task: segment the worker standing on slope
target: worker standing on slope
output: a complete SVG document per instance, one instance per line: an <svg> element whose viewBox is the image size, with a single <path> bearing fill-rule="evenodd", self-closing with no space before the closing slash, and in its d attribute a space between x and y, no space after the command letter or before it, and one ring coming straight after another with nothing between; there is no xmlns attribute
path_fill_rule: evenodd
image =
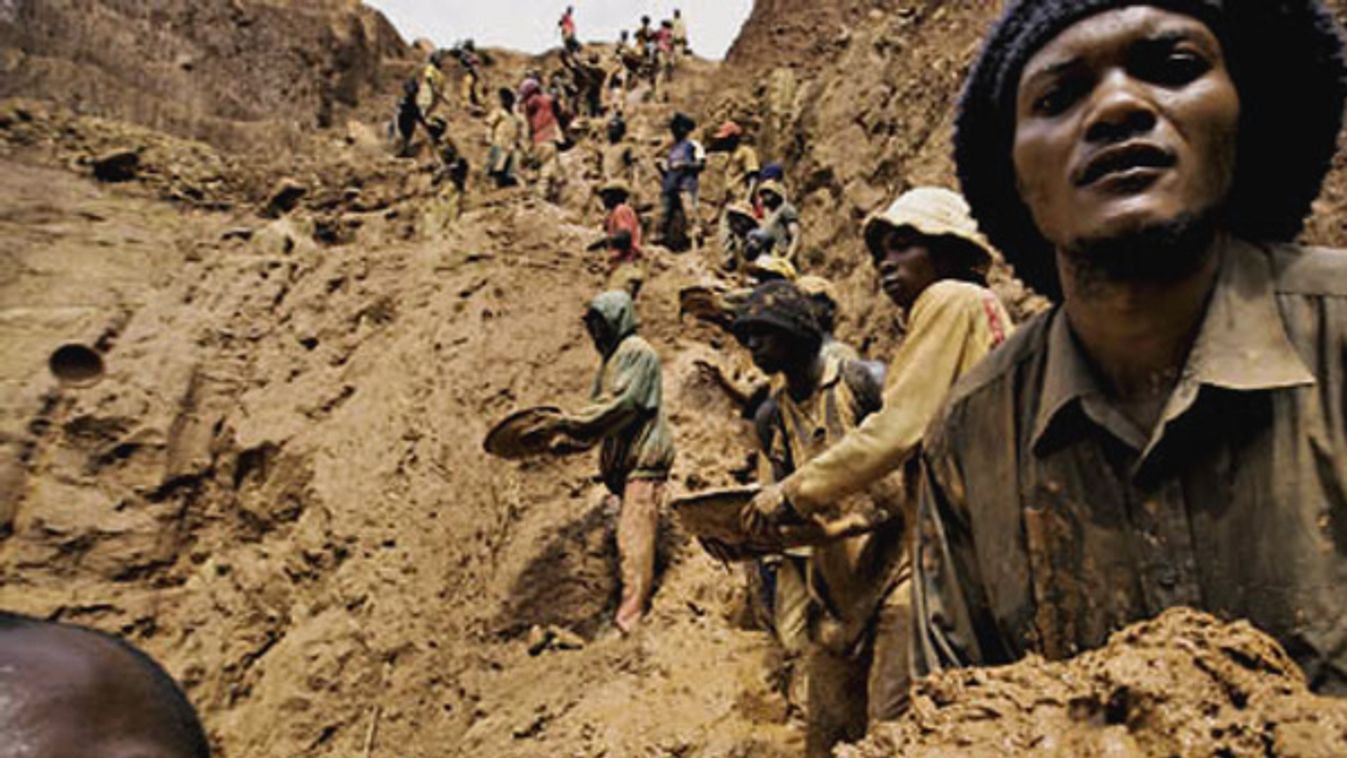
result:
<svg viewBox="0 0 1347 758"><path fill-rule="evenodd" d="M550 202L555 202L559 194L560 177L559 146L563 138L554 99L543 90L538 80L531 77L524 81L520 93L530 132L531 152L531 162L537 172L537 183L543 197Z"/></svg>
<svg viewBox="0 0 1347 758"><path fill-rule="evenodd" d="M793 614L807 629L807 755L813 758L829 757L836 743L861 739L866 732L869 704L879 705L897 697L907 686L908 609L885 604L904 567L905 548L901 540L904 524L896 502L889 512L863 496L817 509L815 521L832 529L836 536L820 536L798 559L788 556L776 571L777 609L801 608ZM769 376L779 377L768 401L758 409L754 422L766 466L765 479L778 482L843 439L882 405L882 380L861 363L823 354L824 334L815 317L815 304L789 282L770 282L757 287L733 323L734 334L751 352L754 364ZM805 592L804 598L791 598L791 592Z"/></svg>
<svg viewBox="0 0 1347 758"><path fill-rule="evenodd" d="M752 146L745 143L743 130L735 121L725 121L717 130L711 143L710 152L727 154L723 177L723 192L717 213L719 228L718 239L722 252L723 268L734 271L742 262L736 259L736 254L743 251L736 246L736 237L732 228L729 208L737 203L748 202L753 198L757 186L760 168L758 155Z"/></svg>
<svg viewBox="0 0 1347 758"><path fill-rule="evenodd" d="M562 38L564 51L574 53L580 49L580 44L577 38L576 23L574 17L574 10L573 6L567 6L566 10L561 18L558 22L558 26Z"/></svg>
<svg viewBox="0 0 1347 758"><path fill-rule="evenodd" d="M444 50L437 50L430 54L428 61L422 69L419 81L419 88L416 95L416 104L419 110L421 124L428 123L432 113L445 99L444 95L445 77L441 67L446 54Z"/></svg>
<svg viewBox="0 0 1347 758"><path fill-rule="evenodd" d="M905 549L914 521L917 473L916 458L926 429L953 384L1010 334L1011 321L997 297L984 286L993 255L973 220L962 197L946 189L923 187L904 193L886 210L869 218L863 232L886 293L908 316L908 333L888 368L883 408L776 484L764 488L742 511L746 530L770 533L782 524L804 520L825 522L853 513L848 497L880 487L886 509L893 519L892 538ZM883 593L880 603L888 627L885 634L905 656L911 636L910 564L904 559L902 572L885 576L872 588ZM854 689L843 695L852 698L852 714L869 712L870 720L891 720L902 714L908 706L907 680L890 681L877 691ZM885 671L906 677L907 661L895 661ZM846 668L848 655L838 652L830 665ZM854 735L857 722L852 721L844 733Z"/></svg>
<svg viewBox="0 0 1347 758"><path fill-rule="evenodd" d="M674 48L677 55L691 55L688 36L688 31L685 19L682 16L680 9L673 9L672 27Z"/></svg>
<svg viewBox="0 0 1347 758"><path fill-rule="evenodd" d="M627 183L619 179L609 179L599 190L601 200L607 213L604 223L605 237L589 246L591 250L605 249L609 252L608 265L609 278L605 289L625 291L635 300L644 281L644 272L642 268L641 225L638 215L629 203L631 190Z"/></svg>
<svg viewBox="0 0 1347 758"><path fill-rule="evenodd" d="M488 143L490 147L487 171L498 188L515 186L517 182L515 175L520 160L522 143L525 125L522 119L515 111L515 93L508 88L501 88L498 92L498 104L487 119Z"/></svg>
<svg viewBox="0 0 1347 758"><path fill-rule="evenodd" d="M658 165L662 175L661 191L662 195L661 242L672 251L682 252L692 244L700 244L701 232L699 202L700 175L705 166L705 150L691 135L697 123L686 114L676 113L668 125L674 141L665 160Z"/></svg>
<svg viewBox="0 0 1347 758"><path fill-rule="evenodd" d="M785 259L799 269L800 265L798 253L802 243L802 231L799 213L795 206L788 201L785 187L779 180L769 179L757 185L756 194L763 207L765 218L761 228L770 240L769 254Z"/></svg>
<svg viewBox="0 0 1347 758"><path fill-rule="evenodd" d="M594 383L591 406L562 421L559 431L583 445L601 442L600 473L609 492L608 503L620 511L617 538L621 572L621 600L614 623L623 634L630 634L642 620L653 590L654 564L659 515L666 483L675 455L673 436L663 408L661 360L653 347L637 334L638 322L633 300L627 292L609 291L594 298L584 317L585 326L603 361Z"/></svg>

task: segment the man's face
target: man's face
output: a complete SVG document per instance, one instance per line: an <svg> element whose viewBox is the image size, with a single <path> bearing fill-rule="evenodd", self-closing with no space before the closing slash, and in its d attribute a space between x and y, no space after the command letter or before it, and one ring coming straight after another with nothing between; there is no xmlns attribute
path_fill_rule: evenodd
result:
<svg viewBox="0 0 1347 758"><path fill-rule="evenodd" d="M584 324L588 333L596 348L603 351L605 347L610 341L609 329L605 320L597 312L591 311L584 317Z"/></svg>
<svg viewBox="0 0 1347 758"><path fill-rule="evenodd" d="M1119 239L1187 217L1203 216L1220 207L1229 195L1233 178L1240 111L1239 96L1226 68L1221 45L1211 29L1194 18L1145 6L1133 6L1094 15L1066 29L1029 59L1019 83L1013 157L1020 193L1042 234L1059 249L1074 249L1081 241Z"/></svg>
<svg viewBox="0 0 1347 758"><path fill-rule="evenodd" d="M746 327L743 337L743 343L750 352L755 365L765 373L774 374L779 372L789 365L793 357L794 340L786 331L762 324L753 324Z"/></svg>
<svg viewBox="0 0 1347 758"><path fill-rule="evenodd" d="M894 303L904 309L909 309L924 290L940 278L934 262L927 238L913 228L905 226L897 228L888 227L880 234L877 260L882 288Z"/></svg>
<svg viewBox="0 0 1347 758"><path fill-rule="evenodd" d="M776 210L782 205L784 201L782 197L774 192L762 192L759 196L764 207L770 210Z"/></svg>

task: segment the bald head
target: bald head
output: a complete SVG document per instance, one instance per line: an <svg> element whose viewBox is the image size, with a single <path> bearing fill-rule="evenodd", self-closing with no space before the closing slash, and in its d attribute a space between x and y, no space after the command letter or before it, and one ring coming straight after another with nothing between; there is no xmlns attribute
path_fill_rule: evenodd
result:
<svg viewBox="0 0 1347 758"><path fill-rule="evenodd" d="M209 748L195 711L172 679L155 662L129 644L99 632L0 612L0 743L0 758L73 758L78 755L110 758L208 758Z"/></svg>

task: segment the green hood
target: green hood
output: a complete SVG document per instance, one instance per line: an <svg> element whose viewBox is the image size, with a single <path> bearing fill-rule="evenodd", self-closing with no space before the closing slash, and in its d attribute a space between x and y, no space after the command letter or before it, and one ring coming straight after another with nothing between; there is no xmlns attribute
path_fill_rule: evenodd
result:
<svg viewBox="0 0 1347 758"><path fill-rule="evenodd" d="M635 333L639 325L633 301L628 293L621 291L609 291L599 295L592 300L589 306L589 312L598 314L604 321L612 338L611 344L597 345L604 357L610 355L625 338Z"/></svg>

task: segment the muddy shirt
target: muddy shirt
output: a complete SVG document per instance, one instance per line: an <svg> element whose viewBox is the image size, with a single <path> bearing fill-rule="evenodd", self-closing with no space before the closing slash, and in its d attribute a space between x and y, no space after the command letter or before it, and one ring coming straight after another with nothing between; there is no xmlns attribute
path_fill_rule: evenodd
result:
<svg viewBox="0 0 1347 758"><path fill-rule="evenodd" d="M504 150L512 150L517 148L522 140L524 126L520 117L516 114L499 107L492 112L487 121L491 145Z"/></svg>
<svg viewBox="0 0 1347 758"><path fill-rule="evenodd" d="M641 242L641 227L639 218L633 208L629 204L623 203L612 210L605 219L605 230L607 237L611 240L620 232L625 231L629 233L631 241L630 250L621 250L610 244L610 265L639 261L642 255Z"/></svg>
<svg viewBox="0 0 1347 758"><path fill-rule="evenodd" d="M775 211L770 213L761 227L770 238L776 254L784 256L794 239L793 226L798 232L798 225L800 221L798 210L789 202L784 202ZM796 260L790 259L792 264L797 264Z"/></svg>
<svg viewBox="0 0 1347 758"><path fill-rule="evenodd" d="M724 182L725 202L731 202L747 199L750 194L752 180L757 176L761 167L757 153L750 145L740 144L729 157L724 170Z"/></svg>
<svg viewBox="0 0 1347 758"><path fill-rule="evenodd" d="M630 298L624 293L607 292L596 297L591 306L607 321L614 334L622 335L617 345L606 357L595 379L590 406L576 414L574 435L579 438L602 439L599 471L610 492L621 495L627 481L635 479L666 479L673 463L675 451L672 433L662 403L662 373L660 357L652 346L636 334L636 314Z"/></svg>
<svg viewBox="0 0 1347 758"><path fill-rule="evenodd" d="M429 63L423 68L416 100L417 105L420 109L423 116L430 113L439 102L445 83L444 75L437 66Z"/></svg>
<svg viewBox="0 0 1347 758"><path fill-rule="evenodd" d="M866 527L863 533L814 546L809 552L808 581L810 593L822 614L811 623L811 638L840 654L848 653L862 635L880 604L896 585L906 551L902 539L904 524L897 511L885 511L863 496L836 513L861 514ZM784 382L776 381L759 434L775 479L787 475L839 442L882 404L882 388L873 375L859 364L829 358L817 391L800 402L793 398Z"/></svg>
<svg viewBox="0 0 1347 758"><path fill-rule="evenodd" d="M1281 641L1318 690L1347 695L1347 259L1343 253L1284 245L1265 248L1233 240L1223 244L1218 278L1191 354L1156 428L1148 435L1134 426L1103 392L1060 309L1036 319L963 382L927 435L914 598L918 620L917 669L924 673L948 666L1006 663L1033 651L1057 660L1103 644L1111 631L1174 606L1191 606L1229 618L1246 618Z"/></svg>
<svg viewBox="0 0 1347 758"><path fill-rule="evenodd" d="M538 145L550 142L554 143L560 140L560 127L554 107L554 102L553 96L540 92L531 96L525 103L525 108L533 144Z"/></svg>
<svg viewBox="0 0 1347 758"><path fill-rule="evenodd" d="M784 481L783 489L796 509L807 512L860 490L880 480L914 458L929 422L935 417L954 383L1008 336L1012 321L993 292L971 283L943 279L927 288L911 308L908 333L889 366L883 409L867 419L857 430Z"/></svg>

